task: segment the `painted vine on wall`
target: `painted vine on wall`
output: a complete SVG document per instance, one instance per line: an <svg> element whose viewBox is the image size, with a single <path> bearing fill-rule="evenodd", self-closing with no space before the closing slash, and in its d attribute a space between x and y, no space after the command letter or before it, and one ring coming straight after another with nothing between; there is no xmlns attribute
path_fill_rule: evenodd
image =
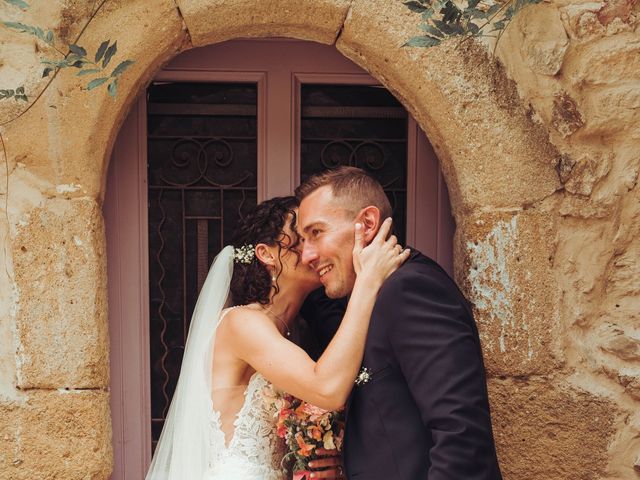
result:
<svg viewBox="0 0 640 480"><path fill-rule="evenodd" d="M503 2L492 0L411 0L403 2L411 11L422 14L420 27L425 33L408 40L405 46L428 47L436 46L448 38L459 37L461 42L472 38L489 37L496 38L496 44L516 14L527 5L539 3L543 0L510 0Z"/></svg>
<svg viewBox="0 0 640 480"><path fill-rule="evenodd" d="M130 60L121 61L110 73L107 68L117 52L117 41L104 40L90 58L86 49L78 44L78 40L88 25L107 0L104 0L94 11L75 42L67 45L67 52L65 53L56 46L54 34L51 30L47 31L38 26L29 25L19 22L0 21L5 27L23 33L34 36L39 42L47 46L59 55L59 59L41 59L44 66L42 77L49 77L52 73L51 81L61 69L70 68L78 69L77 77L91 76L96 77L87 82L86 89L91 90L106 83L109 94L115 98L117 91L118 79L134 61ZM12 98L17 101L28 102L29 98L25 92L24 85L14 88L0 89L0 101ZM26 11L29 6L24 0L3 0L8 4Z"/></svg>

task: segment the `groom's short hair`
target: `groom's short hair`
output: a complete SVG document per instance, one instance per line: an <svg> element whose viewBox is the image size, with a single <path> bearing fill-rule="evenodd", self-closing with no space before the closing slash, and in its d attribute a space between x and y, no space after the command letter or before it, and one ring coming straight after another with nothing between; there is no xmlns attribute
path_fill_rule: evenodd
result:
<svg viewBox="0 0 640 480"><path fill-rule="evenodd" d="M295 194L300 202L306 197L321 187L330 186L333 196L341 201L342 206L355 214L367 206L374 206L378 208L382 219L392 216L391 204L380 183L363 170L359 168L347 166L343 166L313 175L296 188Z"/></svg>

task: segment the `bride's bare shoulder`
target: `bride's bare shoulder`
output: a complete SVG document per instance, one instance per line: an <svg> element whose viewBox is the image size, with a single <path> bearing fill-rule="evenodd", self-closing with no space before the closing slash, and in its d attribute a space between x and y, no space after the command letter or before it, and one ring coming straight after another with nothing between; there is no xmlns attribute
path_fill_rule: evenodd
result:
<svg viewBox="0 0 640 480"><path fill-rule="evenodd" d="M223 313L222 323L221 328L225 323L230 330L244 332L248 331L250 332L255 328L274 327L266 313L258 307L248 305L246 306L242 306L232 307Z"/></svg>

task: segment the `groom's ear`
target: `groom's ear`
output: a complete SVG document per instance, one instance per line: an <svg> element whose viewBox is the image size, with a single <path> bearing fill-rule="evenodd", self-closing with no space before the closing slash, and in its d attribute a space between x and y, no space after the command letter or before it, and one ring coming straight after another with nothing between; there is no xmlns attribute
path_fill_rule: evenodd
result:
<svg viewBox="0 0 640 480"><path fill-rule="evenodd" d="M363 232L365 243L368 244L373 240L379 229L382 221L380 211L376 206L366 206L360 213L359 220L363 225Z"/></svg>

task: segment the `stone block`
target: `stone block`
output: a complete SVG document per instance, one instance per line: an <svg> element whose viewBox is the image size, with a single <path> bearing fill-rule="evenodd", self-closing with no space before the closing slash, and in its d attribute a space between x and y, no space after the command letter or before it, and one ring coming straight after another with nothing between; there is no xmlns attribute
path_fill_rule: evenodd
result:
<svg viewBox="0 0 640 480"><path fill-rule="evenodd" d="M561 365L559 311L559 291L552 271L555 252L555 229L553 217L547 214L525 211L516 214L498 213L482 213L471 216L461 225L457 234L464 239L459 257L463 260L457 267L456 276L474 307L475 318L479 328L488 375L522 376L549 373Z"/></svg>
<svg viewBox="0 0 640 480"><path fill-rule="evenodd" d="M462 216L475 208L486 207L512 208L532 204L554 192L560 186L554 167L559 156L555 148L548 142L548 133L532 120L530 111L525 108L513 84L499 65L488 57L485 49L471 41L459 46L454 39L431 48L402 47L413 36L424 34L420 29L420 15L412 12L401 2L390 2L386 0L354 0L336 46L344 55L367 70L391 91L413 115L426 133L438 156L447 181L453 209L459 222Z"/></svg>
<svg viewBox="0 0 640 480"><path fill-rule="evenodd" d="M611 401L583 391L560 385L560 381L546 380L524 380L520 381L489 379L489 388L495 439L503 477L509 480L551 479L558 480L613 478L606 476L609 446L615 433L616 415L620 413Z"/></svg>
<svg viewBox="0 0 640 480"><path fill-rule="evenodd" d="M16 324L18 343L17 366L18 386L22 388L94 388L108 386L108 352L106 270L104 227L100 208L94 200L86 199L62 200L48 200L44 205L29 212L19 227L13 243L13 258L19 301Z"/></svg>
<svg viewBox="0 0 640 480"><path fill-rule="evenodd" d="M640 80L640 38L636 35L626 33L613 37L599 38L580 47L579 53L567 58L562 71L572 83L581 85L585 87L594 86L613 85Z"/></svg>
<svg viewBox="0 0 640 480"><path fill-rule="evenodd" d="M525 62L534 73L555 76L561 69L569 43L567 35L561 20L559 11L552 4L543 4L536 7L523 10L517 17L519 29L522 35L522 41L520 49Z"/></svg>
<svg viewBox="0 0 640 480"><path fill-rule="evenodd" d="M112 469L111 432L108 393L101 391L31 391L26 399L19 403L0 404L0 480L63 479L67 480L108 479Z"/></svg>
<svg viewBox="0 0 640 480"><path fill-rule="evenodd" d="M176 0L179 6L194 46L202 46L239 37L289 37L315 41L321 43L332 44L341 28L351 2L347 0L264 0L257 2L253 0Z"/></svg>
<svg viewBox="0 0 640 480"><path fill-rule="evenodd" d="M582 155L577 159L572 161L573 164L570 171L566 175L564 182L565 188L569 193L585 196L591 195L595 185L607 175L611 168L613 157L612 153L594 153Z"/></svg>

